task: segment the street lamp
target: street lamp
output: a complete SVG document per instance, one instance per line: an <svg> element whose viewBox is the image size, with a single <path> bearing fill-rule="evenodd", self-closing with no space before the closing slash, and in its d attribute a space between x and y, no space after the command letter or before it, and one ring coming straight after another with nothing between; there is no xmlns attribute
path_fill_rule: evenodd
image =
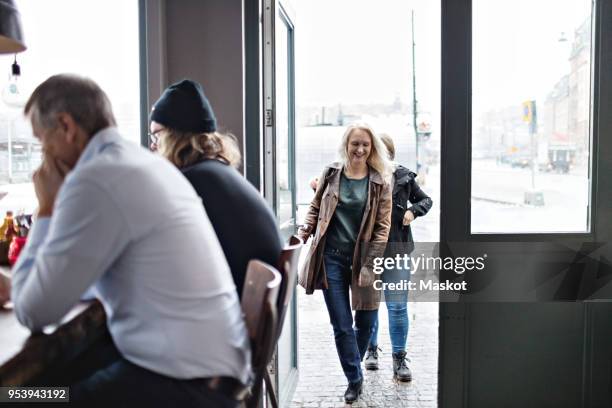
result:
<svg viewBox="0 0 612 408"><path fill-rule="evenodd" d="M418 110L416 90L416 72L415 55L415 51L416 43L415 45L414 22L414 10L412 10L411 13L412 45L412 79L413 85L412 89L413 93L413 125L415 140L415 151L416 163L415 165L417 174L420 172L419 165L419 161L420 157L419 152L419 138L417 120L417 114Z"/></svg>

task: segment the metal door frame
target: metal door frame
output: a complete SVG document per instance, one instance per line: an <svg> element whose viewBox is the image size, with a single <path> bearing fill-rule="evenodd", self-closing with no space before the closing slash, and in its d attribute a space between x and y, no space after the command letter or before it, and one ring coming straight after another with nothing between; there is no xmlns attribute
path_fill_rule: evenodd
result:
<svg viewBox="0 0 612 408"><path fill-rule="evenodd" d="M440 242L567 242L574 241L603 242L612 240L612 183L606 183L606 175L612 174L612 116L612 73L609 68L612 63L612 0L593 0L592 108L591 125L591 189L590 228L588 233L570 234L471 234L471 199L472 53L472 0L442 0L442 106L441 129L441 203ZM440 408L469 407L468 388L470 365L471 310L472 305L465 303L440 303L438 402ZM593 314L601 312L595 303L584 303L585 341L584 381L577 380L582 388L583 407L595 407L597 396L593 395L590 380L597 377L593 371L610 376L594 359L589 344L592 340L592 333L603 331L589 325L594 321ZM459 202L468 205L455 205Z"/></svg>
<svg viewBox="0 0 612 408"><path fill-rule="evenodd" d="M287 0L263 0L262 11L262 53L263 67L262 87L263 161L263 189L264 197L277 214L279 199L276 189L277 183L276 170L276 103L275 99L276 91L276 57L275 53L276 17L278 13L288 27L290 34L288 56L289 60L288 64L289 76L288 80L289 92L289 121L290 125L288 146L289 152L289 182L292 198L292 218L295 226L296 200L295 177L295 116L294 43L294 14ZM298 381L298 369L297 296L294 296L291 303L291 322L285 325L285 329L290 329L292 337L295 341L292 342L291 368L289 376L285 381L285 387L279 388L280 382L278 376L278 352L273 363L274 372L273 378L281 406L290 402Z"/></svg>

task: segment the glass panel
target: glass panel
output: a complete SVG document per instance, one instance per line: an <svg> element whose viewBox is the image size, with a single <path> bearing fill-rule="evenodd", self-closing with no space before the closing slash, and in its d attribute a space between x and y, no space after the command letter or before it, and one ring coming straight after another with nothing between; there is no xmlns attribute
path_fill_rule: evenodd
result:
<svg viewBox="0 0 612 408"><path fill-rule="evenodd" d="M473 0L473 71L471 233L515 233L588 232L590 199L590 118L591 106L590 85L591 59L591 0L570 0L560 3L554 0L531 1L527 0Z"/></svg>
<svg viewBox="0 0 612 408"><path fill-rule="evenodd" d="M21 69L21 76L15 78L10 76L14 56L0 56L0 198L0 217L8 211L32 213L37 202L31 182L31 174L39 166L41 159L41 144L33 137L30 125L22 115L25 102L35 87L51 75L67 72L88 76L100 84L111 100L119 128L123 135L136 143L140 142L138 0L98 0L92 1L68 0L41 1L37 0L16 0L21 14L25 38L28 49L16 57Z"/></svg>
<svg viewBox="0 0 612 408"><path fill-rule="evenodd" d="M291 146L290 139L292 135L291 94L290 90L291 82L290 72L291 66L291 30L282 16L277 13L276 22L275 44L276 94L275 104L276 112L276 175L277 213L280 228L286 236L293 233L293 208L292 181L290 160L291 156L290 150ZM295 367L294 360L295 351L293 346L295 342L292 328L294 324L291 317L292 313L288 310L282 334L278 342L278 374L280 391L284 389L285 381L289 379L290 370Z"/></svg>
<svg viewBox="0 0 612 408"><path fill-rule="evenodd" d="M281 230L292 227L293 212L291 184L290 151L291 124L290 109L290 59L290 30L282 17L277 15L275 44L276 96L275 100L276 138L275 142L276 152L277 214Z"/></svg>

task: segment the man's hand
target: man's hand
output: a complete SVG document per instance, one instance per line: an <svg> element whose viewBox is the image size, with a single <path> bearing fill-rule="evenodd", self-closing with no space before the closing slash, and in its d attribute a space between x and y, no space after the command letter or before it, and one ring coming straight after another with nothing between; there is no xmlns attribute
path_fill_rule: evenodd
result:
<svg viewBox="0 0 612 408"><path fill-rule="evenodd" d="M0 274L0 307L1 307L7 302L10 300L11 284L10 278L2 273L1 271Z"/></svg>
<svg viewBox="0 0 612 408"><path fill-rule="evenodd" d="M403 225L406 226L410 224L415 218L413 211L407 210L404 215L403 220Z"/></svg>
<svg viewBox="0 0 612 408"><path fill-rule="evenodd" d="M361 287L367 287L373 284L374 280L374 274L371 270L364 266L362 266L360 270L359 276L358 279L358 286Z"/></svg>
<svg viewBox="0 0 612 408"><path fill-rule="evenodd" d="M33 174L33 181L39 204L38 216L51 216L57 193L63 182L65 176L70 170L68 166L61 161L45 156L41 165Z"/></svg>

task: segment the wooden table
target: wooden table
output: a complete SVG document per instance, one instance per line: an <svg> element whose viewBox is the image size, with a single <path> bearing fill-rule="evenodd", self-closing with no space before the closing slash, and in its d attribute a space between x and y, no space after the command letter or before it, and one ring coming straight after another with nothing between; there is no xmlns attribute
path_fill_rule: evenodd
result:
<svg viewBox="0 0 612 408"><path fill-rule="evenodd" d="M30 331L19 324L13 311L9 309L0 308L0 364L2 364L19 352L27 339L30 335Z"/></svg>
<svg viewBox="0 0 612 408"><path fill-rule="evenodd" d="M82 303L73 308L59 326L46 328L43 333L31 334L29 330L19 324L12 310L0 309L0 386L9 386L26 385L43 375L51 368L58 366L61 362L70 361L107 333L105 313L101 304L97 301Z"/></svg>

